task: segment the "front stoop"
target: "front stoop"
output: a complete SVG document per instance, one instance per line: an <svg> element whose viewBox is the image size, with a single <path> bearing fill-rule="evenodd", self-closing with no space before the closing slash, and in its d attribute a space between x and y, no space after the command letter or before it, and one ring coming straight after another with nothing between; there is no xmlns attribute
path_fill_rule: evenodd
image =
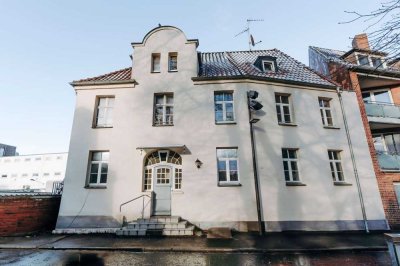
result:
<svg viewBox="0 0 400 266"><path fill-rule="evenodd" d="M120 229L116 231L116 236L193 236L195 231L195 226L191 225L185 220L178 216L153 216L149 218L137 219L136 221L128 223Z"/></svg>

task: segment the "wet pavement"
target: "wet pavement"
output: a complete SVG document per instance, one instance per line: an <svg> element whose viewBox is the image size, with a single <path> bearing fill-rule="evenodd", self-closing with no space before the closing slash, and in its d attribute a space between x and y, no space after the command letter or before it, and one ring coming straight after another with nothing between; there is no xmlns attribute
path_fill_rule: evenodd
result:
<svg viewBox="0 0 400 266"><path fill-rule="evenodd" d="M140 252L118 251L87 251L65 250L50 250L9 249L0 251L0 265L21 266L31 266L38 265L42 266L53 265L147 265L167 265L171 266L178 265L245 265L297 265L301 266L314 265L363 265L367 266L371 265L390 265L390 258L387 252L383 251L337 251L321 252L299 253L190 253L168 252Z"/></svg>

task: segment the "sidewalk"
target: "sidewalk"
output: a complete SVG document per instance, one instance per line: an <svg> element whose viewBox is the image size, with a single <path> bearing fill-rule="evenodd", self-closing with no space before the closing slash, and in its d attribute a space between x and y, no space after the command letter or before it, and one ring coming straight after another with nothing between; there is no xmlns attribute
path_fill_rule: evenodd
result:
<svg viewBox="0 0 400 266"><path fill-rule="evenodd" d="M249 253L272 252L298 252L354 250L387 250L387 246L384 238L383 233L366 234L364 233L343 233L339 234L327 233L274 233L261 237L256 235L244 234L235 234L232 239L208 239L204 237L163 237L129 238L117 237L114 235L62 235L42 234L37 236L27 237L0 237L0 249L26 249L59 250L106 250L108 251L119 250L139 252L209 252L245 252Z"/></svg>

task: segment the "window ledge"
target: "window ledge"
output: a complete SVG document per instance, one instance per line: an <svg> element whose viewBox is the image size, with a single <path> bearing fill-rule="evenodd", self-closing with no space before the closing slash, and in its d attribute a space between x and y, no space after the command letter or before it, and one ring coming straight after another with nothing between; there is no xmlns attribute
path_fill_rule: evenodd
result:
<svg viewBox="0 0 400 266"><path fill-rule="evenodd" d="M161 71L152 71L149 73L161 73Z"/></svg>
<svg viewBox="0 0 400 266"><path fill-rule="evenodd" d="M239 183L228 183L230 182L223 183L219 182L218 185L220 187L236 187L243 186Z"/></svg>
<svg viewBox="0 0 400 266"><path fill-rule="evenodd" d="M87 185L83 187L86 189L105 189L108 187L106 186L99 186Z"/></svg>
<svg viewBox="0 0 400 266"><path fill-rule="evenodd" d="M380 172L389 173L399 173L400 171L400 169L396 170L398 169L391 170L387 169L389 170L383 169L379 169L382 171Z"/></svg>
<svg viewBox="0 0 400 266"><path fill-rule="evenodd" d="M341 127L331 126L323 126L323 128L328 129L335 129L339 130L340 128Z"/></svg>
<svg viewBox="0 0 400 266"><path fill-rule="evenodd" d="M153 127L163 127L174 126L174 124L167 124L159 125L153 124Z"/></svg>
<svg viewBox="0 0 400 266"><path fill-rule="evenodd" d="M172 190L172 194L184 194L184 192L179 190Z"/></svg>
<svg viewBox="0 0 400 266"><path fill-rule="evenodd" d="M215 121L215 124L218 125L232 125L237 124L236 121L225 121L219 122Z"/></svg>
<svg viewBox="0 0 400 266"><path fill-rule="evenodd" d="M344 181L335 181L333 182L335 186L352 186L352 184Z"/></svg>
<svg viewBox="0 0 400 266"><path fill-rule="evenodd" d="M178 72L178 70L168 70L169 73L173 73Z"/></svg>
<svg viewBox="0 0 400 266"><path fill-rule="evenodd" d="M93 129L100 129L113 128L113 126L92 126Z"/></svg>
<svg viewBox="0 0 400 266"><path fill-rule="evenodd" d="M286 181L286 186L306 186L306 184L302 182L298 181Z"/></svg>
<svg viewBox="0 0 400 266"><path fill-rule="evenodd" d="M283 126L288 126L297 127L297 124L293 123L279 123L278 121L278 125Z"/></svg>

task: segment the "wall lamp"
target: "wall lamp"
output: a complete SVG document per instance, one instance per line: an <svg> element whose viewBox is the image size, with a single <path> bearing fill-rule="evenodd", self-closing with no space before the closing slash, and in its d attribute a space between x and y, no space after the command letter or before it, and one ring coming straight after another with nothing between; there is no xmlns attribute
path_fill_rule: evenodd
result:
<svg viewBox="0 0 400 266"><path fill-rule="evenodd" d="M200 169L203 163L198 159L196 159L195 164L199 170L199 167Z"/></svg>

